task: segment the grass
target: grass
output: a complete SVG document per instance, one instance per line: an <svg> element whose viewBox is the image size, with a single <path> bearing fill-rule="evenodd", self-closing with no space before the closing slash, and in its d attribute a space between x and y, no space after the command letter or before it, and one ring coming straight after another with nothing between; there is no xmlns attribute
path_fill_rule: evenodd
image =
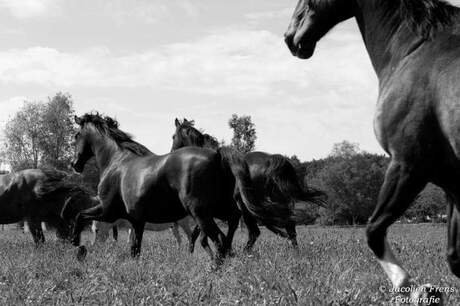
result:
<svg viewBox="0 0 460 306"><path fill-rule="evenodd" d="M381 285L391 286L366 245L363 228L344 228L298 227L300 253L293 251L285 240L264 230L251 256L242 252L246 236L245 232L237 231L234 248L236 256L227 260L219 271L212 270L210 260L198 244L194 255L187 254L185 245L178 247L170 232L154 233L146 232L141 258L137 260L130 259L128 247L125 242L126 234L122 234L117 243L107 243L89 249L87 259L82 263L75 260L75 248L55 242L48 231L46 244L38 249L34 247L30 236L14 230L0 231L0 304L93 304L130 305L138 304L185 305L209 304L218 305L286 304L315 305L390 305L391 293L378 290ZM460 288L460 283L449 271L445 258L446 240L446 229L444 225L421 224L417 225L396 225L391 228L390 239L399 257L419 284L429 282L438 286ZM456 292L447 296L448 305L460 305L460 294Z"/></svg>

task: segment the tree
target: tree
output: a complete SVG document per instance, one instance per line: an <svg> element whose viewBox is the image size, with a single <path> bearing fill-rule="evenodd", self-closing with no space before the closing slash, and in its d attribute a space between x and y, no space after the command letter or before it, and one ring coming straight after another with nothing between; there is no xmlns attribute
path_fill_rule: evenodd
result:
<svg viewBox="0 0 460 306"><path fill-rule="evenodd" d="M19 170L29 168L38 168L42 153L40 145L43 141L44 133L41 119L44 112L44 104L37 102L24 102L23 107L17 112L13 118L6 123L4 131L5 141L4 154L10 165L13 170Z"/></svg>
<svg viewBox="0 0 460 306"><path fill-rule="evenodd" d="M25 101L23 106L6 125L4 130L5 142L3 153L11 167L13 171L29 168L50 167L66 170L68 170L72 156L71 142L75 132L72 119L74 114L73 103L69 94L58 93L52 98L48 98L47 103Z"/></svg>
<svg viewBox="0 0 460 306"><path fill-rule="evenodd" d="M231 146L237 150L243 153L247 153L254 150L255 146L256 136L256 131L254 123L252 123L251 116L245 116L247 115L240 116L233 114L228 123L230 127L233 131L233 137L231 142Z"/></svg>
<svg viewBox="0 0 460 306"><path fill-rule="evenodd" d="M55 168L65 170L68 168L72 159L72 140L76 132L73 122L74 115L73 102L70 94L64 94L59 92L52 98L48 98L48 102L45 106L42 122L45 133L42 139L41 148L43 151L43 164Z"/></svg>
<svg viewBox="0 0 460 306"><path fill-rule="evenodd" d="M352 157L361 152L361 151L358 144L356 143L352 143L346 140L342 141L342 142L334 144L333 147L332 151L330 154L331 157L335 157L348 158Z"/></svg>

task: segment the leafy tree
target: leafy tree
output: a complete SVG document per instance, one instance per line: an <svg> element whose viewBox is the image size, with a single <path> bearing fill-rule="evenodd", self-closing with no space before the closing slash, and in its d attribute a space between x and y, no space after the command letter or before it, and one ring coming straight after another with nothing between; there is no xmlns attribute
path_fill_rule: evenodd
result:
<svg viewBox="0 0 460 306"><path fill-rule="evenodd" d="M446 210L447 204L444 191L438 187L432 184L428 184L424 190L418 195L414 202L409 209L405 212L405 217L410 218L416 218L417 221L426 221L427 217L435 218L439 215L446 214Z"/></svg>
<svg viewBox="0 0 460 306"><path fill-rule="evenodd" d="M346 140L342 141L342 142L334 144L330 156L335 157L348 158L352 157L361 152L361 151L358 144L356 143L352 143Z"/></svg>
<svg viewBox="0 0 460 306"><path fill-rule="evenodd" d="M256 136L256 131L254 123L252 123L251 116L239 116L234 113L228 123L230 127L233 131L233 137L231 142L231 146L237 150L243 153L247 153L254 150L255 146Z"/></svg>
<svg viewBox="0 0 460 306"><path fill-rule="evenodd" d="M41 148L43 151L43 164L56 168L64 170L68 168L71 162L73 149L71 146L73 138L76 132L73 122L73 118L75 113L73 107L73 102L70 94L57 93L53 98L48 98L49 100L45 107L42 117L42 124L45 132L41 144Z"/></svg>
<svg viewBox="0 0 460 306"><path fill-rule="evenodd" d="M4 135L5 143L2 154L6 159L14 171L28 168L51 167L64 170L68 170L72 156L71 142L75 132L73 124L73 117L74 113L72 100L69 94L58 93L53 97L48 99L47 103L25 101L22 107L6 125L4 131Z"/></svg>
<svg viewBox="0 0 460 306"><path fill-rule="evenodd" d="M6 123L4 131L5 141L4 154L10 165L13 170L19 170L29 168L38 168L43 153L40 146L42 144L44 136L43 124L41 119L44 112L44 104L37 102L24 102L23 107L17 112L13 118Z"/></svg>

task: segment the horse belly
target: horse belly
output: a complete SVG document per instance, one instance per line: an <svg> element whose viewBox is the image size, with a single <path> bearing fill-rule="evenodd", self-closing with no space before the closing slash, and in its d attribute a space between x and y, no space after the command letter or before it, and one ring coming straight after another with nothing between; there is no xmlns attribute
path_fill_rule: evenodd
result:
<svg viewBox="0 0 460 306"><path fill-rule="evenodd" d="M188 214L184 208L181 202L177 199L155 199L151 202L144 206L145 207L144 211L145 221L151 223L169 223L174 222L183 218Z"/></svg>
<svg viewBox="0 0 460 306"><path fill-rule="evenodd" d="M0 187L0 224L6 224L18 222L22 220L25 216L24 205L30 202L27 195L14 189L12 190L10 189L6 190Z"/></svg>

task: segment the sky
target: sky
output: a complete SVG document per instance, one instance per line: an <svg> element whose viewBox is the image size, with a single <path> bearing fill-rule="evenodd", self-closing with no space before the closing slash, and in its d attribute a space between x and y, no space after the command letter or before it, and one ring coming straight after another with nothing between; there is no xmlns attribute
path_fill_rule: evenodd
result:
<svg viewBox="0 0 460 306"><path fill-rule="evenodd" d="M383 154L374 136L372 124L377 94L377 81L354 19L339 25L319 43L312 60L301 60L293 57L284 44L283 34L288 24L297 0L167 0L21 0L0 0L0 128L25 101L45 101L59 91L71 93L78 115L90 111L99 111L116 118L120 123L121 129L134 135L137 140L159 155L170 151L175 118L195 119L197 127L229 143L232 134L227 123L233 113L252 116L257 132L256 150L297 156L302 160L325 157L330 153L333 144L345 140L358 143L363 150Z"/></svg>

